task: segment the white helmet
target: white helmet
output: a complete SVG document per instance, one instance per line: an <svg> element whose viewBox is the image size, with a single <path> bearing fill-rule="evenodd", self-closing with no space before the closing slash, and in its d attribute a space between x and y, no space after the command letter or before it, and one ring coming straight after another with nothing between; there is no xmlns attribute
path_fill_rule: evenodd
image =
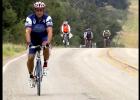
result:
<svg viewBox="0 0 140 100"><path fill-rule="evenodd" d="M63 24L68 24L68 21L64 21Z"/></svg>
<svg viewBox="0 0 140 100"><path fill-rule="evenodd" d="M34 4L34 8L45 8L46 4L45 6L45 3L41 2L35 2Z"/></svg>
<svg viewBox="0 0 140 100"><path fill-rule="evenodd" d="M109 32L109 30L106 30L106 32Z"/></svg>

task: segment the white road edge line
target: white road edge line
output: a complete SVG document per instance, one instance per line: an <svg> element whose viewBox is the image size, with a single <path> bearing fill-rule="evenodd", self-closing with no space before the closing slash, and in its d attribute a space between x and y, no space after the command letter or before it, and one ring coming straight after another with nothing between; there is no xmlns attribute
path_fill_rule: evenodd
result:
<svg viewBox="0 0 140 100"><path fill-rule="evenodd" d="M3 67L3 74L5 72L9 64L23 57L27 55L27 53L24 54L18 57L13 59L6 63Z"/></svg>

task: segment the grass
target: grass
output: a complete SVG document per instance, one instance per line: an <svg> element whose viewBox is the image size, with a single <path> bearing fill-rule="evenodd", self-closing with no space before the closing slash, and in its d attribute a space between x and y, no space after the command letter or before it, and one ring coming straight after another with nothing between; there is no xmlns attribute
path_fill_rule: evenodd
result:
<svg viewBox="0 0 140 100"><path fill-rule="evenodd" d="M26 47L22 45L18 45L10 43L4 43L3 46L3 58L4 60L18 55L24 52L25 52L26 48Z"/></svg>
<svg viewBox="0 0 140 100"><path fill-rule="evenodd" d="M129 11L128 14L128 19L125 23L123 27L123 30L127 32L128 29L130 31L128 32L137 33L138 33L138 0L130 0L131 2L131 4L128 11Z"/></svg>
<svg viewBox="0 0 140 100"><path fill-rule="evenodd" d="M138 0L130 0L131 4L128 10L128 18L126 22L124 23L121 37L119 41L125 45L125 47L129 47L136 48L138 47Z"/></svg>
<svg viewBox="0 0 140 100"><path fill-rule="evenodd" d="M123 32L121 39L120 37L120 42L126 43L125 44L124 43L125 47L132 48L137 48L138 46L138 34L132 33L128 33L130 34L126 33L127 34L124 33Z"/></svg>

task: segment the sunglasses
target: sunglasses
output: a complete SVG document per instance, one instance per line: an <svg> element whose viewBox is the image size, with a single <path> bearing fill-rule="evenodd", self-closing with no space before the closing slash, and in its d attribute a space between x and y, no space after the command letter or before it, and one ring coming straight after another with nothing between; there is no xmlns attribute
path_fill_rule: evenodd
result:
<svg viewBox="0 0 140 100"><path fill-rule="evenodd" d="M43 12L45 10L43 9L35 9L36 12Z"/></svg>

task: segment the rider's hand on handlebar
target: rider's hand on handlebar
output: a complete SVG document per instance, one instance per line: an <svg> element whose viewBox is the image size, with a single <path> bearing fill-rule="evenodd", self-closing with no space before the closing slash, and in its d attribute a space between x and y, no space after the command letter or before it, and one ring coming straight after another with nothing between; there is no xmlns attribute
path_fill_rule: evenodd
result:
<svg viewBox="0 0 140 100"><path fill-rule="evenodd" d="M42 44L42 46L46 46L50 44L49 43L48 41L43 41Z"/></svg>
<svg viewBox="0 0 140 100"><path fill-rule="evenodd" d="M26 49L32 45L32 43L30 42L26 42Z"/></svg>

